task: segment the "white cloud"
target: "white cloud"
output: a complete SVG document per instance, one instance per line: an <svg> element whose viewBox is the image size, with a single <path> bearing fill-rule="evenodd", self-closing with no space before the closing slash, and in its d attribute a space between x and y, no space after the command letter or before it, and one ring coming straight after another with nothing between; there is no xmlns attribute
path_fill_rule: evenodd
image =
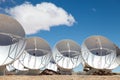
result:
<svg viewBox="0 0 120 80"><path fill-rule="evenodd" d="M41 30L50 30L50 27L62 25L66 25L69 26L73 25L73 24L75 21L74 17L70 14L69 14L62 8L58 7L52 3L44 2L40 4L36 4L35 6L27 2L23 4L9 9L6 9L6 12L10 14L13 17L19 21L24 28L27 35L28 34L34 34Z"/></svg>

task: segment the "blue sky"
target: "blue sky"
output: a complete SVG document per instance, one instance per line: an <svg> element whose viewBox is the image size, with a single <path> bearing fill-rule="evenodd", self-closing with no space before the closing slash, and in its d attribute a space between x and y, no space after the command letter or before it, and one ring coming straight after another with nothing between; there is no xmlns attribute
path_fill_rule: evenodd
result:
<svg viewBox="0 0 120 80"><path fill-rule="evenodd" d="M75 41L81 45L82 43L85 39L86 38L92 35L102 35L106 37L112 41L117 45L120 47L120 36L119 38L120 32L120 0L4 0L0 0L1 3L0 4L1 10L0 8L0 13L2 13L6 14L6 11L5 13L4 9L9 8L11 8L15 6L23 4L25 2L29 2L33 5L39 4L42 2L50 2L54 4L59 7L63 8L66 12L70 13L74 18L76 22L71 26L70 27L66 27L66 25L62 25L51 27L49 31L45 30L41 30L34 34L30 34L26 36L30 37L33 36L38 36L43 38L48 41L52 48L56 42L62 39L71 39ZM114 71L120 71L120 69L119 68ZM76 70L80 69L81 68L76 68Z"/></svg>

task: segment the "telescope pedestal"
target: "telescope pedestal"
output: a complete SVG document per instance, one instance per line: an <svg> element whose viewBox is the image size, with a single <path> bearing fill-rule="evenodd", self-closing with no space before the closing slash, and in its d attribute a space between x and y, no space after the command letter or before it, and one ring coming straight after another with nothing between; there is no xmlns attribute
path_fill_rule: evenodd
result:
<svg viewBox="0 0 120 80"><path fill-rule="evenodd" d="M62 75L72 75L72 69L65 69L58 67L58 72Z"/></svg>
<svg viewBox="0 0 120 80"><path fill-rule="evenodd" d="M87 66L86 68L85 66L83 71L88 75L115 75L115 73L111 73L113 72L111 70L103 69L97 69L90 67Z"/></svg>
<svg viewBox="0 0 120 80"><path fill-rule="evenodd" d="M6 71L6 66L0 66L0 75L5 75Z"/></svg>
<svg viewBox="0 0 120 80"><path fill-rule="evenodd" d="M39 75L40 74L40 70L32 70L30 68L26 75Z"/></svg>

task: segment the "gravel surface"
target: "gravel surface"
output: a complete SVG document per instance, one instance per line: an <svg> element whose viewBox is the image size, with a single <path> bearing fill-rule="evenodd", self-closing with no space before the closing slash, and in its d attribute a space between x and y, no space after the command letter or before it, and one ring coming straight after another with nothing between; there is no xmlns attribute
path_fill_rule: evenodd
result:
<svg viewBox="0 0 120 80"><path fill-rule="evenodd" d="M8 76L0 76L0 80L120 80L120 75L106 76L100 76L86 75L46 75L34 76L30 76L26 75L28 76L24 75L16 75L18 76L14 75L10 75Z"/></svg>

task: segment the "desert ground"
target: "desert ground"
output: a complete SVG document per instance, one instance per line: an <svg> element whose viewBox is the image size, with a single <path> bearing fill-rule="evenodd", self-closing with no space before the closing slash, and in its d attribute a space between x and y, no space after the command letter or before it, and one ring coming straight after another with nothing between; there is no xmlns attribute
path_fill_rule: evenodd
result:
<svg viewBox="0 0 120 80"><path fill-rule="evenodd" d="M0 80L120 80L120 75L105 76L101 76L91 75L41 75L37 76L39 75L35 76L23 75L7 75L9 76L5 75L7 76L0 76Z"/></svg>

